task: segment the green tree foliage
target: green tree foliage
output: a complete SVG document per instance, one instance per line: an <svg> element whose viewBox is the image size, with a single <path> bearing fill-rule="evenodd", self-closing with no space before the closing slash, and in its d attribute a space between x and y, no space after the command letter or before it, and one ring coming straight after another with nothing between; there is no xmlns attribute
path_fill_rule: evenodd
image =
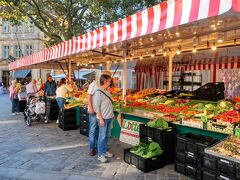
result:
<svg viewBox="0 0 240 180"><path fill-rule="evenodd" d="M72 38L73 36L77 36L105 25L126 17L148 7L159 3L162 0L0 0L0 15L3 19L8 20L12 23L15 24L22 22L28 18L32 20L35 26L36 26L48 37L46 43L47 46L50 46Z"/></svg>

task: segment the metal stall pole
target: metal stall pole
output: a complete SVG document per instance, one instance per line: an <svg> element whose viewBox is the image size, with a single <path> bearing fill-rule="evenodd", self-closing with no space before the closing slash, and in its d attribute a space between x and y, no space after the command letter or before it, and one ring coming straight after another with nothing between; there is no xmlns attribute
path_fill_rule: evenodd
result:
<svg viewBox="0 0 240 180"><path fill-rule="evenodd" d="M169 52L168 56L169 54L169 75L168 73L169 78L168 76L169 79L168 82L169 80L168 85L168 90L171 91L172 89L172 85L173 77L172 79L173 69L173 65L172 61L173 63L173 58L175 54L176 53L172 51L170 52Z"/></svg>
<svg viewBox="0 0 240 180"><path fill-rule="evenodd" d="M127 84L127 60L124 60L123 67L123 88L122 95L124 102L125 106L126 104L126 92L127 86L126 88Z"/></svg>
<svg viewBox="0 0 240 180"><path fill-rule="evenodd" d="M71 59L69 57L68 62L68 75L69 81L71 79L72 69Z"/></svg>
<svg viewBox="0 0 240 180"><path fill-rule="evenodd" d="M110 71L111 65L110 61L109 63L106 64L106 70L109 71Z"/></svg>

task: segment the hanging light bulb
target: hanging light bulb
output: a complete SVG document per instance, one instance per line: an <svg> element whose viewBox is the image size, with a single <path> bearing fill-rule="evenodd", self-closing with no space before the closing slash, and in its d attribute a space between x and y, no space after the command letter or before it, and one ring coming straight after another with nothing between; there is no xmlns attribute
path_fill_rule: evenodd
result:
<svg viewBox="0 0 240 180"><path fill-rule="evenodd" d="M84 65L87 67L88 65L89 64Z"/></svg>
<svg viewBox="0 0 240 180"><path fill-rule="evenodd" d="M77 65L78 66L81 64L78 62Z"/></svg>
<svg viewBox="0 0 240 180"><path fill-rule="evenodd" d="M124 62L124 59L122 59L121 62Z"/></svg>
<svg viewBox="0 0 240 180"><path fill-rule="evenodd" d="M100 67L102 67L102 64L100 64Z"/></svg>
<svg viewBox="0 0 240 180"><path fill-rule="evenodd" d="M141 54L140 59L141 61L143 58Z"/></svg>
<svg viewBox="0 0 240 180"><path fill-rule="evenodd" d="M163 55L166 56L167 56L166 48L165 50L164 48Z"/></svg>
<svg viewBox="0 0 240 180"><path fill-rule="evenodd" d="M180 54L181 52L181 47L179 45L177 52L175 53Z"/></svg>
<svg viewBox="0 0 240 180"><path fill-rule="evenodd" d="M194 52L192 53L196 53L197 49L196 51L196 46L195 45L192 51Z"/></svg>
<svg viewBox="0 0 240 180"><path fill-rule="evenodd" d="M215 43L214 41L212 48L211 48L214 52L217 48L215 44Z"/></svg>
<svg viewBox="0 0 240 180"><path fill-rule="evenodd" d="M114 63L116 64L117 62L115 59Z"/></svg>
<svg viewBox="0 0 240 180"><path fill-rule="evenodd" d="M93 68L94 68L94 65L90 66Z"/></svg>
<svg viewBox="0 0 240 180"><path fill-rule="evenodd" d="M107 61L107 64L109 64L109 61Z"/></svg>
<svg viewBox="0 0 240 180"><path fill-rule="evenodd" d="M132 56L131 58L130 56L130 60L133 60Z"/></svg>

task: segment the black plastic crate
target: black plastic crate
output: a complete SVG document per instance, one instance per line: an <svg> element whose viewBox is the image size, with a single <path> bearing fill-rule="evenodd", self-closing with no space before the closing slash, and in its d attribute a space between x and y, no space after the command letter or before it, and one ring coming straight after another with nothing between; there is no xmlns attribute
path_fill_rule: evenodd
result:
<svg viewBox="0 0 240 180"><path fill-rule="evenodd" d="M127 149L124 149L124 161L129 164L133 165L140 170L146 173L160 168L163 167L164 163L164 161L163 154L152 158L148 158L146 159L136 155L130 152L131 147Z"/></svg>
<svg viewBox="0 0 240 180"><path fill-rule="evenodd" d="M231 177L235 177L236 171L235 173L236 167L236 163L229 161L225 159L220 158L218 159L217 160L217 170L219 173L223 173Z"/></svg>
<svg viewBox="0 0 240 180"><path fill-rule="evenodd" d="M186 165L185 168L185 175L192 178L197 180L201 180L201 172L200 168L199 170L196 168L189 165Z"/></svg>
<svg viewBox="0 0 240 180"><path fill-rule="evenodd" d="M69 130L73 130L77 129L77 127L76 123L74 124L67 124L62 121L59 120L59 125L58 123L59 128L60 128L65 131Z"/></svg>
<svg viewBox="0 0 240 180"><path fill-rule="evenodd" d="M88 112L88 108L86 107L80 107L80 114L87 114Z"/></svg>
<svg viewBox="0 0 240 180"><path fill-rule="evenodd" d="M59 114L59 128L63 129L64 131L68 130L72 130L77 129L76 118L76 109L66 109L62 110Z"/></svg>
<svg viewBox="0 0 240 180"><path fill-rule="evenodd" d="M59 116L59 120L64 122L66 124L76 124L76 109L74 108L70 108L72 109L65 109L60 112Z"/></svg>
<svg viewBox="0 0 240 180"><path fill-rule="evenodd" d="M88 137L89 137L89 129L88 128L84 128L80 127L80 134L84 135Z"/></svg>
<svg viewBox="0 0 240 180"><path fill-rule="evenodd" d="M185 164L185 160L186 162L185 157L185 153L180 152L176 152L175 157L175 162L177 162Z"/></svg>
<svg viewBox="0 0 240 180"><path fill-rule="evenodd" d="M205 153L203 159L203 166L204 168L215 172L216 170L217 172L217 167L216 158L213 156L209 155Z"/></svg>
<svg viewBox="0 0 240 180"><path fill-rule="evenodd" d="M240 164L237 164L236 167L236 178L239 179L240 179Z"/></svg>
<svg viewBox="0 0 240 180"><path fill-rule="evenodd" d="M204 169L202 171L202 180L216 180L217 178L217 176L215 172Z"/></svg>
<svg viewBox="0 0 240 180"><path fill-rule="evenodd" d="M89 119L89 114L80 114L80 118L81 120L85 120Z"/></svg>
<svg viewBox="0 0 240 180"><path fill-rule="evenodd" d="M220 157L205 153L205 154L203 158L203 165L204 169L207 169L213 171L217 173L218 179L221 178L220 176L226 177L230 179L240 179L240 167L239 169L240 164L236 162L231 161L227 159L221 158Z"/></svg>
<svg viewBox="0 0 240 180"><path fill-rule="evenodd" d="M197 156L194 154L190 152L186 152L185 156L185 160L186 164L196 168L202 168L202 157Z"/></svg>
<svg viewBox="0 0 240 180"><path fill-rule="evenodd" d="M213 83L208 83L202 86L196 90L194 91L197 93L203 93L207 91L211 92L212 93L216 93L221 92L225 90L224 83L225 82L215 82Z"/></svg>
<svg viewBox="0 0 240 180"><path fill-rule="evenodd" d="M181 174L185 175L185 164L179 163L180 162L175 162L175 171L180 173Z"/></svg>
<svg viewBox="0 0 240 180"><path fill-rule="evenodd" d="M140 142L142 142L148 144L152 142L153 142L159 143L160 146L163 151L164 157L164 165L170 164L174 162L175 156L175 152L174 147L172 148L170 148L170 146L165 147L167 146L164 147L166 148L162 148L162 147L158 141L159 140L152 138L154 139L147 137L148 138L140 137Z"/></svg>
<svg viewBox="0 0 240 180"><path fill-rule="evenodd" d="M81 120L80 123L80 127L88 128L89 126L89 122L86 120Z"/></svg>
<svg viewBox="0 0 240 180"><path fill-rule="evenodd" d="M48 119L51 120L57 120L58 116L59 109L58 106L56 99L47 99L46 102L46 114Z"/></svg>
<svg viewBox="0 0 240 180"><path fill-rule="evenodd" d="M176 151L179 152L185 153L186 149L187 139L183 136L181 136L177 135L176 138Z"/></svg>
<svg viewBox="0 0 240 180"><path fill-rule="evenodd" d="M164 129L160 129L149 127L143 124L140 124L140 130L139 132L140 138L145 138L149 140L149 141L153 141L158 143L164 151L166 151L170 150L175 149L175 128Z"/></svg>
<svg viewBox="0 0 240 180"><path fill-rule="evenodd" d="M181 135L177 135L176 140L176 150L179 152L190 152L198 156L201 156L205 148L214 144L219 141L213 138L201 135L200 135L189 133Z"/></svg>
<svg viewBox="0 0 240 180"><path fill-rule="evenodd" d="M217 176L217 180L240 180L235 178L236 177L231 177L225 174L218 173Z"/></svg>

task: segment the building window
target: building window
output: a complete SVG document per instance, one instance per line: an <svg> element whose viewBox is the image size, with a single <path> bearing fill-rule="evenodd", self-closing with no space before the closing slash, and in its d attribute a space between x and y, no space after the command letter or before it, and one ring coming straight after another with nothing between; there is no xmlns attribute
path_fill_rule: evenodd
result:
<svg viewBox="0 0 240 180"><path fill-rule="evenodd" d="M25 54L27 55L31 55L33 51L33 46L31 45L26 45L26 50L25 48L26 52Z"/></svg>
<svg viewBox="0 0 240 180"><path fill-rule="evenodd" d="M3 33L10 33L10 25L9 21L4 21L3 24Z"/></svg>
<svg viewBox="0 0 240 180"><path fill-rule="evenodd" d="M9 52L10 46L6 45L7 46L3 46L3 58L5 59L9 57Z"/></svg>
<svg viewBox="0 0 240 180"><path fill-rule="evenodd" d="M34 25L32 21L33 20L29 20L27 24L27 31L29 32L33 32L33 29Z"/></svg>
<svg viewBox="0 0 240 180"><path fill-rule="evenodd" d="M15 58L19 58L21 55L20 46L14 46L14 56Z"/></svg>
<svg viewBox="0 0 240 180"><path fill-rule="evenodd" d="M23 31L23 26L22 25L19 25L15 26L15 32L18 33L22 33Z"/></svg>

